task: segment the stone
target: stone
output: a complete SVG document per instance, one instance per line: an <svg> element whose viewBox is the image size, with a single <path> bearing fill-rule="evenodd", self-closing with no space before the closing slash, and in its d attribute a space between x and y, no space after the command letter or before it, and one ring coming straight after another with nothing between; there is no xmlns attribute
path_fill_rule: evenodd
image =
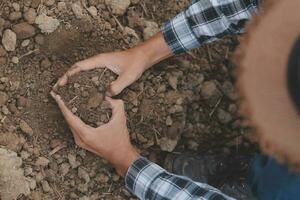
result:
<svg viewBox="0 0 300 200"><path fill-rule="evenodd" d="M21 17L22 19L22 13L20 12L11 12L9 16L9 20L12 21L16 21L20 19Z"/></svg>
<svg viewBox="0 0 300 200"><path fill-rule="evenodd" d="M67 10L67 7L65 2L58 2L57 7L59 11L63 11Z"/></svg>
<svg viewBox="0 0 300 200"><path fill-rule="evenodd" d="M161 150L169 152L172 152L175 148L177 146L178 140L174 139L171 139L166 137L162 137L159 142L159 143Z"/></svg>
<svg viewBox="0 0 300 200"><path fill-rule="evenodd" d="M27 40L22 41L21 45L22 47L26 47L30 44L30 40L29 39L25 39Z"/></svg>
<svg viewBox="0 0 300 200"><path fill-rule="evenodd" d="M87 105L87 107L91 109L92 108L96 108L103 102L104 98L103 94L99 93L97 93L93 95L89 98Z"/></svg>
<svg viewBox="0 0 300 200"><path fill-rule="evenodd" d="M23 132L29 136L32 136L34 133L33 129L29 126L27 122L23 120L21 120L20 123L20 128Z"/></svg>
<svg viewBox="0 0 300 200"><path fill-rule="evenodd" d="M6 30L5 30L2 38L2 42L3 46L6 50L7 51L15 51L17 39L17 36L16 35L12 30L8 29Z"/></svg>
<svg viewBox="0 0 300 200"><path fill-rule="evenodd" d="M218 113L217 114L218 118L221 123L226 124L230 122L231 120L232 122L232 118L231 114L222 109L218 109Z"/></svg>
<svg viewBox="0 0 300 200"><path fill-rule="evenodd" d="M1 200L11 200L16 199L23 194L24 195L28 195L30 194L30 190L29 185L24 175L24 170L21 168L22 164L22 160L15 152L2 148L0 148L0 194Z"/></svg>
<svg viewBox="0 0 300 200"><path fill-rule="evenodd" d="M4 92L0 91L0 106L1 106L5 105L9 98L8 95Z"/></svg>
<svg viewBox="0 0 300 200"><path fill-rule="evenodd" d="M5 146L8 149L13 151L18 152L20 151L25 141L25 139L21 137L14 133L6 132L8 133L0 133L0 144L1 146Z"/></svg>
<svg viewBox="0 0 300 200"><path fill-rule="evenodd" d="M113 14L120 16L124 14L129 6L130 4L130 0L105 0L105 4L111 8Z"/></svg>
<svg viewBox="0 0 300 200"><path fill-rule="evenodd" d="M19 58L15 56L13 58L12 56L11 62L14 64L18 64L19 62Z"/></svg>
<svg viewBox="0 0 300 200"><path fill-rule="evenodd" d="M20 11L20 5L18 3L14 2L13 4L12 2L12 6L15 11L18 12Z"/></svg>
<svg viewBox="0 0 300 200"><path fill-rule="evenodd" d="M157 23L152 21L145 21L145 28L143 30L143 36L144 40L148 40L149 39L153 36L160 31L159 27Z"/></svg>
<svg viewBox="0 0 300 200"><path fill-rule="evenodd" d="M76 156L72 154L68 154L68 160L70 164L73 169L78 167L80 164L76 159Z"/></svg>
<svg viewBox="0 0 300 200"><path fill-rule="evenodd" d="M168 78L168 82L171 87L175 90L177 90L178 78L175 76L171 76Z"/></svg>
<svg viewBox="0 0 300 200"><path fill-rule="evenodd" d="M78 177L84 180L86 182L84 183L89 183L90 181L90 177L88 173L84 168L80 167L79 169L78 167Z"/></svg>
<svg viewBox="0 0 300 200"><path fill-rule="evenodd" d="M35 34L35 28L33 26L26 22L22 22L24 23L20 23L13 26L12 29L16 34L17 35L17 39L25 39L33 37Z"/></svg>
<svg viewBox="0 0 300 200"><path fill-rule="evenodd" d="M80 3L73 3L71 6L73 12L77 19L81 19L84 15L83 14L83 10Z"/></svg>
<svg viewBox="0 0 300 200"><path fill-rule="evenodd" d="M68 175L68 173L70 169L70 164L66 163L62 163L59 169L60 174L63 176L65 176L67 173Z"/></svg>
<svg viewBox="0 0 300 200"><path fill-rule="evenodd" d="M35 22L35 20L37 16L36 10L32 8L29 8L24 14L24 19L30 24L34 24Z"/></svg>
<svg viewBox="0 0 300 200"><path fill-rule="evenodd" d="M41 67L42 69L46 69L50 68L52 64L50 60L47 58L46 58L42 60L41 63Z"/></svg>
<svg viewBox="0 0 300 200"><path fill-rule="evenodd" d="M89 14L94 17L96 17L98 13L98 11L96 7L95 6L91 6L87 9L89 13Z"/></svg>
<svg viewBox="0 0 300 200"><path fill-rule="evenodd" d="M46 193L50 192L51 191L51 187L50 187L48 182L44 180L42 181L41 182L43 191Z"/></svg>
<svg viewBox="0 0 300 200"><path fill-rule="evenodd" d="M42 33L51 33L55 31L59 26L60 24L59 20L52 17L50 17L44 14L40 14L42 15L38 15L35 20L35 24L37 24L39 28L40 28Z"/></svg>
<svg viewBox="0 0 300 200"><path fill-rule="evenodd" d="M50 162L47 158L43 157L40 157L36 160L35 165L38 166L46 167L49 163Z"/></svg>
<svg viewBox="0 0 300 200"><path fill-rule="evenodd" d="M205 99L209 99L213 97L216 97L220 96L220 92L217 87L215 83L213 82L215 81L208 81L204 82L201 88L201 96Z"/></svg>
<svg viewBox="0 0 300 200"><path fill-rule="evenodd" d="M55 4L55 0L47 0L46 2L45 0L45 5L51 7L49 6L53 6Z"/></svg>
<svg viewBox="0 0 300 200"><path fill-rule="evenodd" d="M173 123L172 118L169 116L167 116L166 120L166 124L167 126L171 126Z"/></svg>

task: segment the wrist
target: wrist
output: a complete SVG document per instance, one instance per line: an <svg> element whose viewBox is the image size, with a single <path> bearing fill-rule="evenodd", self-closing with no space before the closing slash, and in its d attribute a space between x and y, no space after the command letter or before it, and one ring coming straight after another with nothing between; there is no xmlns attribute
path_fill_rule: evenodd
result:
<svg viewBox="0 0 300 200"><path fill-rule="evenodd" d="M133 51L136 51L136 53L141 55L141 57L145 59L145 63L146 69L147 69L163 60L168 58L172 56L173 54L169 47L168 46L161 32L159 32L151 38L150 39L134 48L133 47Z"/></svg>

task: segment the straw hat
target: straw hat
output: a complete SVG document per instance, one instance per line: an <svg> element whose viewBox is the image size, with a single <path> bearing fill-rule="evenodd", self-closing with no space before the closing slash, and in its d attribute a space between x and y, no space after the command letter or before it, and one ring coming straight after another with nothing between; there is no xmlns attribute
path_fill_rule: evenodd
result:
<svg viewBox="0 0 300 200"><path fill-rule="evenodd" d="M262 8L262 13L248 25L247 33L242 40L241 44L236 53L236 59L237 70L236 77L238 90L241 96L241 112L249 121L251 125L263 152L275 158L281 162L287 162L291 168L300 172L300 68L300 1L296 0L276 0Z"/></svg>

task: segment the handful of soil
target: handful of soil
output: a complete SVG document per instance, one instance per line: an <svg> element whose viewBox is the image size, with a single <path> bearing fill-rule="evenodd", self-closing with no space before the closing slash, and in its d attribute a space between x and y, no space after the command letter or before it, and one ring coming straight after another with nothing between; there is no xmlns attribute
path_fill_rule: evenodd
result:
<svg viewBox="0 0 300 200"><path fill-rule="evenodd" d="M70 110L79 117L86 123L91 126L97 127L108 122L111 116L111 110L109 104L105 99L105 95L106 89L112 81L116 79L116 75L109 70L105 69L98 69L90 71L81 73L70 78L65 86L58 89L58 92L63 99Z"/></svg>

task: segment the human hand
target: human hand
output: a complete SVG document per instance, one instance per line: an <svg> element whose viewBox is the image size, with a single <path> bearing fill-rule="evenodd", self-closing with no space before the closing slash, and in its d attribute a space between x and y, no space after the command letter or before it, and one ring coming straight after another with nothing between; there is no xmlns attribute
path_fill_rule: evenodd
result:
<svg viewBox="0 0 300 200"><path fill-rule="evenodd" d="M166 58L172 55L172 53L165 42L162 33L158 33L158 34L146 42L126 51L107 53L100 54L87 59L76 63L60 78L53 88L54 91L58 91L58 87L65 86L63 85L67 84L69 78L74 75L82 71L86 71L91 70L97 68L102 68L106 67L118 75L118 79L111 83L110 87L108 88L107 95L112 96L119 94L122 90L131 84L139 78L142 74L142 73L153 65Z"/></svg>
<svg viewBox="0 0 300 200"><path fill-rule="evenodd" d="M110 162L116 169L118 174L124 177L131 163L138 159L139 155L133 147L130 142L129 133L126 124L126 117L124 108L124 104L122 100L116 100L106 97L106 99L109 103L111 107L112 111L112 115L111 119L108 123L96 128L89 126L83 122L80 118L75 115L69 110L60 96L53 91L51 91L51 95L57 103L65 119L68 124L73 135L75 140L75 142L78 146L96 154L97 155Z"/></svg>

